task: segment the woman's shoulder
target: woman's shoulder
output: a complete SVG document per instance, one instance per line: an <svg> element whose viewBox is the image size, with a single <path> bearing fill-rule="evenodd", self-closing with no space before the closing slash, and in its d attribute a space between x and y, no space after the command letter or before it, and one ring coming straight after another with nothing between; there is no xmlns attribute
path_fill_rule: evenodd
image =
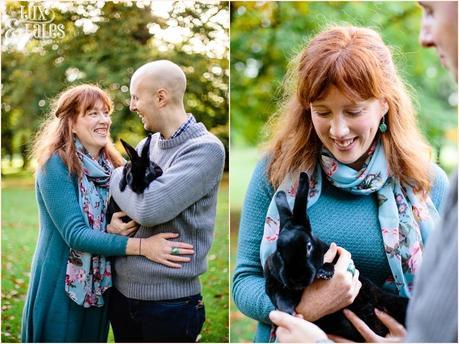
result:
<svg viewBox="0 0 459 344"><path fill-rule="evenodd" d="M435 163L431 163L431 181L432 189L435 188L443 188L447 189L449 185L449 179L446 173L440 166Z"/></svg>
<svg viewBox="0 0 459 344"><path fill-rule="evenodd" d="M261 173L259 174L264 174L267 178L267 172L270 159L270 156L267 154L263 154L256 164L254 172Z"/></svg>
<svg viewBox="0 0 459 344"><path fill-rule="evenodd" d="M263 154L255 166L252 178L255 179L255 178L261 183L268 188L273 188L273 187L269 180L268 175L268 169L270 160L270 156L266 154Z"/></svg>
<svg viewBox="0 0 459 344"><path fill-rule="evenodd" d="M53 153L43 165L38 169L38 173L43 173L62 170L67 168L64 162L58 153Z"/></svg>
<svg viewBox="0 0 459 344"><path fill-rule="evenodd" d="M440 209L446 196L448 192L449 184L449 180L447 175L441 167L434 163L431 163L431 187L430 196L433 202L437 209Z"/></svg>
<svg viewBox="0 0 459 344"><path fill-rule="evenodd" d="M45 180L51 178L60 178L64 177L72 179L70 178L72 177L69 173L68 169L66 165L62 159L57 153L53 153L49 158L42 166L38 168L36 173L38 181Z"/></svg>
<svg viewBox="0 0 459 344"><path fill-rule="evenodd" d="M271 199L273 195L275 190L270 182L268 177L268 173L269 157L262 156L255 166L253 170L251 178L247 188L246 197L246 201L250 200L254 202L258 202L262 199L264 200Z"/></svg>
<svg viewBox="0 0 459 344"><path fill-rule="evenodd" d="M446 173L438 164L434 163L431 164L431 169L433 178L432 181L434 182L437 180L448 183L448 177Z"/></svg>

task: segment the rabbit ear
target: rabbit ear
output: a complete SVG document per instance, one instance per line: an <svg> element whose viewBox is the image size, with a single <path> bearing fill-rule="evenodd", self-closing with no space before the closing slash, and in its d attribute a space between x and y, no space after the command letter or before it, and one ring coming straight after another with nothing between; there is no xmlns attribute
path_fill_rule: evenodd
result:
<svg viewBox="0 0 459 344"><path fill-rule="evenodd" d="M309 180L308 176L306 172L300 172L299 183L295 200L293 211L293 217L295 222L299 224L305 224L307 217L307 213L306 215L308 197L309 189Z"/></svg>
<svg viewBox="0 0 459 344"><path fill-rule="evenodd" d="M142 160L147 161L149 161L150 160L149 153L151 139L151 135L152 134L148 135L147 139L142 149L141 156Z"/></svg>
<svg viewBox="0 0 459 344"><path fill-rule="evenodd" d="M131 162L127 162L124 167L123 170L123 175L119 185L121 193L122 192L125 190L125 189L128 183L127 180L127 176L131 174Z"/></svg>
<svg viewBox="0 0 459 344"><path fill-rule="evenodd" d="M284 191L280 191L276 193L275 200L277 208L279 213L280 221L280 230L282 230L287 222L291 219L292 213L288 204L286 195Z"/></svg>
<svg viewBox="0 0 459 344"><path fill-rule="evenodd" d="M123 146L131 161L135 160L139 157L135 149L122 139L120 139L121 142Z"/></svg>

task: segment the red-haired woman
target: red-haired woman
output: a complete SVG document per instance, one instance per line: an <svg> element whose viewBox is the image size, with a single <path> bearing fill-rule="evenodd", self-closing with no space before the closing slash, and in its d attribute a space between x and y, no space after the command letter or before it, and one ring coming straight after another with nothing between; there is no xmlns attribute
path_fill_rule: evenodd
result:
<svg viewBox="0 0 459 344"><path fill-rule="evenodd" d="M391 53L378 34L371 29L346 26L327 29L314 37L293 62L287 78L286 99L281 106L272 129L266 157L257 165L247 192L240 225L237 265L233 283L233 297L240 310L247 315L259 321L255 341L268 342L270 329L269 312L275 308L264 291L263 262L274 251L279 227L279 216L273 199L277 189L286 191L289 203L293 205L299 173L307 170L311 180L308 204L308 212L314 233L325 242L338 244L332 246L327 255L330 260L339 252L334 276L330 281L317 280L304 290L302 298L295 310L307 320L315 321L352 303L360 289L359 272L379 285L398 294L409 297L413 284L413 277L421 262L423 247L447 190L447 178L444 172L429 160L429 148L416 126L415 113L410 96L393 63ZM354 260L360 271L352 269Z"/></svg>
<svg viewBox="0 0 459 344"><path fill-rule="evenodd" d="M123 159L113 146L110 137L112 102L107 94L96 85L80 85L66 90L56 98L53 110L36 136L32 156L37 160L36 189L40 226L38 241L33 260L29 288L22 319L22 342L106 342L109 326L104 292L111 286L111 268L106 256L142 255L155 262L171 249L172 243L165 239L177 236L171 233L159 234L146 239L128 238L129 234L136 230L137 226L133 221L125 224L119 219L124 213L115 213L109 227L114 234L106 233L106 213L109 181L112 169L123 164ZM174 242L174 246L181 247L180 254L193 254L192 245Z"/></svg>

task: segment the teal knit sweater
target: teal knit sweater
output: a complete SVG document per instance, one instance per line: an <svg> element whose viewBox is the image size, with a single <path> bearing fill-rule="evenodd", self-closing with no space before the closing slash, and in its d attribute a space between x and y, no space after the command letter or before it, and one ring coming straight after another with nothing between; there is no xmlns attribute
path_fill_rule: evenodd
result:
<svg viewBox="0 0 459 344"><path fill-rule="evenodd" d="M69 254L70 247L83 251L108 256L124 255L128 238L96 231L86 226L82 211L79 205L77 183L76 177L69 175L68 170L59 156L55 155L50 158L37 175L36 184L36 194L39 210L39 220L40 226L35 253L33 258L29 286L22 318L22 342L106 342L108 333L108 325L107 310L106 306L99 308L95 307L87 308L78 305L68 297L64 290L67 261Z"/></svg>
<svg viewBox="0 0 459 344"><path fill-rule="evenodd" d="M351 252L353 260L358 267L361 274L372 280L378 285L382 285L384 281L391 273L385 253L377 215L377 203L374 195L363 196L350 194L342 191L329 184L324 177L323 191L320 198L315 205L309 209L309 215L314 233L325 242L334 242ZM267 159L263 159L256 167L249 185L242 211L239 234L237 263L234 275L232 292L235 303L242 312L252 318L259 321L255 338L255 342L267 342L269 338L270 323L268 317L269 313L274 307L265 292L265 282L260 261L259 250L262 237L266 213L275 191L266 176ZM447 194L448 180L447 176L438 166L434 165L433 170L433 183L430 195L435 206L439 208Z"/></svg>

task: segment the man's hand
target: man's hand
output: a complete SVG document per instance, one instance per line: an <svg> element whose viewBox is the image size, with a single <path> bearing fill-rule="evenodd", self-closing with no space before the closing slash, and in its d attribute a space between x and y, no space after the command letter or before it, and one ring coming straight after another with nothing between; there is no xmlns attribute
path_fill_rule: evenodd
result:
<svg viewBox="0 0 459 344"><path fill-rule="evenodd" d="M327 335L319 327L312 323L304 320L300 317L294 317L284 312L276 311L272 311L269 315L272 322L278 326L276 332L277 340L282 343L296 343L319 342L327 341Z"/></svg>
<svg viewBox="0 0 459 344"><path fill-rule="evenodd" d="M120 219L128 214L126 213L121 211L113 214L110 224L107 227L107 232L109 233L121 235L126 236L130 236L135 233L139 227L139 223L138 225L134 220L128 221L130 222L125 223Z"/></svg>
<svg viewBox="0 0 459 344"><path fill-rule="evenodd" d="M369 328L367 324L358 317L351 311L346 308L343 312L349 321L350 321L365 340L367 342L375 342L398 343L403 342L403 340L406 335L406 329L392 317L386 313L375 309L375 314L388 329L389 333L384 337L377 335L374 331ZM352 342L349 340L338 336L330 335L329 334L329 338L336 342Z"/></svg>

